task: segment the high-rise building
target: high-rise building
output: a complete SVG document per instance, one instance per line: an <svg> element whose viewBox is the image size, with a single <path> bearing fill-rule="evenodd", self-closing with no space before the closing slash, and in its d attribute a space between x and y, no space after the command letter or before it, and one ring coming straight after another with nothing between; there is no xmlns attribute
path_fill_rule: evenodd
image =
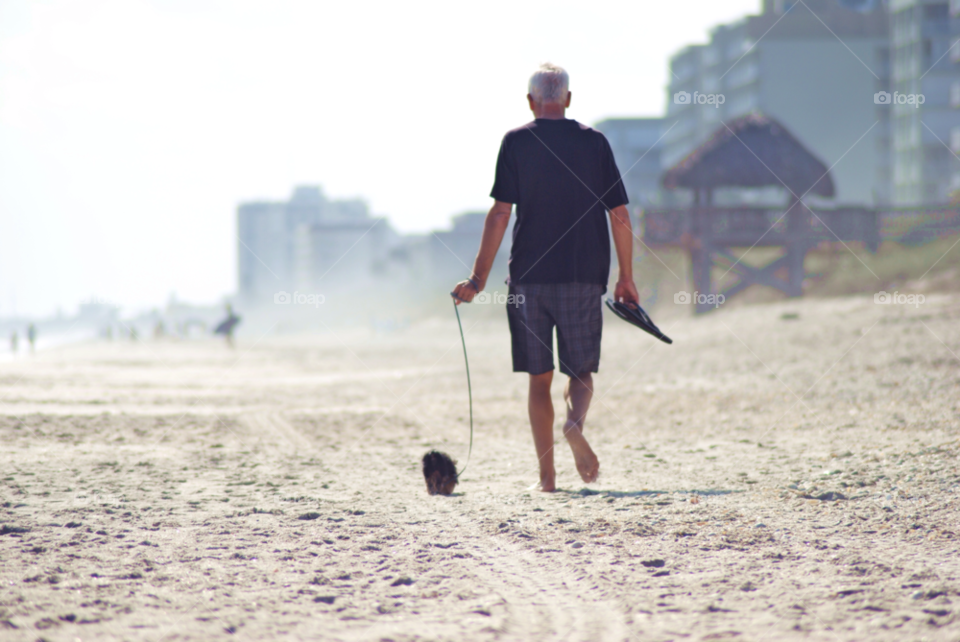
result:
<svg viewBox="0 0 960 642"><path fill-rule="evenodd" d="M874 100L874 94L888 89L888 15L881 2L845 0L764 0L762 14L714 28L707 44L687 47L672 58L661 165L670 168L732 119L757 111L780 121L796 138L831 169L837 188L837 202L847 204L877 204L889 201L889 129L883 112ZM730 198L744 197L732 190Z"/></svg>
<svg viewBox="0 0 960 642"><path fill-rule="evenodd" d="M357 200L331 201L325 198L320 187L297 187L288 202L254 202L241 204L238 208L238 270L240 299L250 303L269 302L276 292L298 290L307 292L353 287L374 274L397 236L385 219L371 217L365 203Z"/></svg>
<svg viewBox="0 0 960 642"><path fill-rule="evenodd" d="M265 299L268 294L289 287L293 274L290 231L287 224L286 203L254 202L240 205L238 209L238 293L241 299L247 301Z"/></svg>
<svg viewBox="0 0 960 642"><path fill-rule="evenodd" d="M659 204L661 191L659 182L662 171L660 158L662 143L662 130L663 118L612 118L597 123L594 127L605 135L610 144L628 196L631 212L638 207L646 207Z"/></svg>
<svg viewBox="0 0 960 642"><path fill-rule="evenodd" d="M428 237L429 257L432 272L442 283L453 282L467 278L471 275L474 261L478 251L487 214L483 212L468 212L452 217L452 229L432 232ZM508 274L508 265L515 215L512 215L488 279L489 289L493 291L505 291L503 284Z"/></svg>
<svg viewBox="0 0 960 642"><path fill-rule="evenodd" d="M950 193L960 188L960 162L954 154L960 151L960 45L960 2L935 2L927 0L891 0L889 7L891 26L891 88L888 109L892 112L893 166L893 203L903 206L944 203L950 200Z"/></svg>

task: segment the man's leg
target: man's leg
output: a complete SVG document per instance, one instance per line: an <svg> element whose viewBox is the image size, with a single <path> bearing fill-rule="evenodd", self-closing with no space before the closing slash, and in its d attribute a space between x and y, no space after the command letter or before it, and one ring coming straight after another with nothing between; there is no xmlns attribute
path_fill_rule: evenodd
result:
<svg viewBox="0 0 960 642"><path fill-rule="evenodd" d="M553 430L554 410L550 390L553 375L553 371L549 371L542 374L530 375L529 384L528 412L539 463L541 491L550 492L555 491L555 474L553 448L554 444Z"/></svg>
<svg viewBox="0 0 960 642"><path fill-rule="evenodd" d="M583 434L583 428L585 420L593 394L593 385L591 373L589 371L576 377L570 377L564 391L564 397L567 408L567 418L563 429L564 435L572 450L577 468L583 480L588 483L596 481L599 473L599 461Z"/></svg>

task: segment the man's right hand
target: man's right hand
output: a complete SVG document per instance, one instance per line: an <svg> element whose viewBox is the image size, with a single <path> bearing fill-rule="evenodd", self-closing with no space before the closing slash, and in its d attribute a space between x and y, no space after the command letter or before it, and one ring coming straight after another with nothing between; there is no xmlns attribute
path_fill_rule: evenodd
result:
<svg viewBox="0 0 960 642"><path fill-rule="evenodd" d="M470 280L465 280L456 284L451 294L454 298L455 305L458 305L462 302L470 303L479 291Z"/></svg>
<svg viewBox="0 0 960 642"><path fill-rule="evenodd" d="M615 287L614 294L614 300L618 302L631 303L635 305L639 305L639 295L633 280L618 280Z"/></svg>

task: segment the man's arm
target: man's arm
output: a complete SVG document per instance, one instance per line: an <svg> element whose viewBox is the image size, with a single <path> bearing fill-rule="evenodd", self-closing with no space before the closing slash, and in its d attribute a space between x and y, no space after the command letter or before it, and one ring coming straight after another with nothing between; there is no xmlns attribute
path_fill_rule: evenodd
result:
<svg viewBox="0 0 960 642"><path fill-rule="evenodd" d="M611 228L618 261L619 275L614 292L614 300L639 304L639 296L633 281L632 263L633 237L631 220L626 206L622 205L610 211Z"/></svg>
<svg viewBox="0 0 960 642"><path fill-rule="evenodd" d="M509 223L512 208L512 204L496 200L486 217L479 250L474 262L472 279L475 285L469 279L459 282L452 292L458 305L461 301L470 302L478 292L483 290Z"/></svg>

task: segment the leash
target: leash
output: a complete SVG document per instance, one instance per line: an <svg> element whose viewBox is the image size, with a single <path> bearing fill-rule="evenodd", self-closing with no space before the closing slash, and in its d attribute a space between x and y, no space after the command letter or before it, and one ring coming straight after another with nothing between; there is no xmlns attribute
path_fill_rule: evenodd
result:
<svg viewBox="0 0 960 642"><path fill-rule="evenodd" d="M473 423L472 396L472 389L470 377L470 373L464 334L463 332L461 319L459 313L458 306L455 301L453 302L458 323L463 349L468 387L470 431L470 436L467 460L464 466L457 474L458 478L464 473L469 464L472 453L473 439L474 430Z"/></svg>

